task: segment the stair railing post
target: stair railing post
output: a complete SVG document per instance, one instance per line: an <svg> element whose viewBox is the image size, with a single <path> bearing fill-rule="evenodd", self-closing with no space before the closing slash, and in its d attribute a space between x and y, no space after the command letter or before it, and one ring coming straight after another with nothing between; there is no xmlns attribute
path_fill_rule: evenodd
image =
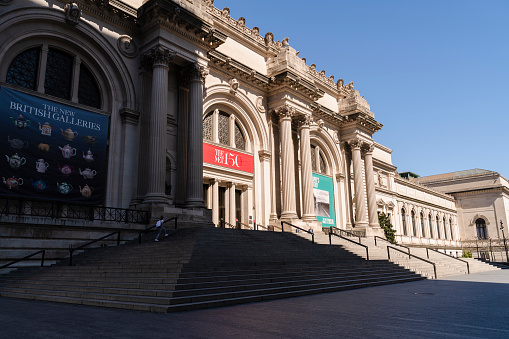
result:
<svg viewBox="0 0 509 339"><path fill-rule="evenodd" d="M141 244L141 238L142 232L139 232L138 239L138 244Z"/></svg>
<svg viewBox="0 0 509 339"><path fill-rule="evenodd" d="M179 218L175 217L175 230L177 230L178 224L178 219Z"/></svg>
<svg viewBox="0 0 509 339"><path fill-rule="evenodd" d="M427 248L426 247L427 257L429 260L429 249Z"/></svg>
<svg viewBox="0 0 509 339"><path fill-rule="evenodd" d="M122 232L118 231L117 236L117 246L121 245L120 244L120 237L121 233Z"/></svg>
<svg viewBox="0 0 509 339"><path fill-rule="evenodd" d="M328 236L329 234L329 244L332 245L332 240L331 240L332 238L332 234L329 232Z"/></svg>
<svg viewBox="0 0 509 339"><path fill-rule="evenodd" d="M45 251L44 249L42 252L41 265L41 267L44 267Z"/></svg>
<svg viewBox="0 0 509 339"><path fill-rule="evenodd" d="M73 256L73 250L72 245L73 244L69 245L69 250L70 254L69 259L69 266L72 266L73 264L72 258Z"/></svg>
<svg viewBox="0 0 509 339"><path fill-rule="evenodd" d="M387 246L388 260L390 260L390 246Z"/></svg>
<svg viewBox="0 0 509 339"><path fill-rule="evenodd" d="M374 238L375 246L377 246L377 238L375 235Z"/></svg>
<svg viewBox="0 0 509 339"><path fill-rule="evenodd" d="M281 225L281 229L283 233L284 231L284 223L282 220Z"/></svg>

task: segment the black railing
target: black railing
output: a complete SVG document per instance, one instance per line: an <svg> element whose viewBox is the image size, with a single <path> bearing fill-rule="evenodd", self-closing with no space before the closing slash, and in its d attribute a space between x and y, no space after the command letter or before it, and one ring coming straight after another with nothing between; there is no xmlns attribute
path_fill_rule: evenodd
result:
<svg viewBox="0 0 509 339"><path fill-rule="evenodd" d="M0 266L0 269L9 267L10 266L17 263L32 257L40 253L42 253L41 262L41 267L43 267L44 266L45 250L40 250L38 251L33 253L22 258L11 262L2 266Z"/></svg>
<svg viewBox="0 0 509 339"><path fill-rule="evenodd" d="M312 238L312 242L314 243L314 232L307 230L304 229L300 227L294 225L290 223L285 221L281 221L281 231L284 232L284 224L286 224L297 229L298 230L305 232L309 234L311 234Z"/></svg>
<svg viewBox="0 0 509 339"><path fill-rule="evenodd" d="M138 236L138 243L141 244L141 241L142 235L155 228L156 228L156 224L152 226L145 229L146 230L139 231ZM178 218L176 217L174 217L164 221L163 224L170 221L174 220L174 229L177 230L178 226Z"/></svg>
<svg viewBox="0 0 509 339"><path fill-rule="evenodd" d="M74 251L82 249L92 244L102 240L115 234L117 234L117 246L121 245L120 244L120 235L121 231L116 231L104 236L100 238L89 242L78 247L74 248L70 244L69 249L70 254L69 257L69 266L73 266L73 253Z"/></svg>
<svg viewBox="0 0 509 339"><path fill-rule="evenodd" d="M254 230L259 230L259 228L266 229L264 230L269 230L269 227L263 225L255 222L253 224Z"/></svg>
<svg viewBox="0 0 509 339"><path fill-rule="evenodd" d="M435 263L432 262L417 256L410 253L407 253L399 249L392 246L387 246L388 259L390 260L390 249L392 249L400 252L404 254L409 256L409 260L412 257L428 263L432 265L433 266L435 279L437 279L437 274L436 267Z"/></svg>
<svg viewBox="0 0 509 339"><path fill-rule="evenodd" d="M333 233L334 232L329 232L329 244L332 245L332 235L339 237L352 243L365 248L366 252L366 260L369 260L369 251L368 246L365 245L360 243L360 240L357 242L350 239L339 234Z"/></svg>
<svg viewBox="0 0 509 339"><path fill-rule="evenodd" d="M408 254L410 254L410 248L406 246L399 244L395 244L384 238L378 236L374 236L375 247L376 245L377 247L377 239L379 239L383 241L388 242L393 245L396 246L402 247L407 249Z"/></svg>
<svg viewBox="0 0 509 339"><path fill-rule="evenodd" d="M358 243L361 243L361 237L355 233L340 229L336 227L330 227L331 231L336 232L337 232L341 235L343 235L343 234L349 237L359 238L358 239Z"/></svg>
<svg viewBox="0 0 509 339"><path fill-rule="evenodd" d="M250 225L243 223L239 223L242 229L242 226L244 226L244 228L251 230L253 230L253 226L252 228Z"/></svg>
<svg viewBox="0 0 509 339"><path fill-rule="evenodd" d="M430 248L426 248L427 257L429 260L429 250L433 251L446 256L464 263L467 265L467 274L470 274L469 265L469 263L468 262L452 256L445 253L439 251L435 249Z"/></svg>
<svg viewBox="0 0 509 339"><path fill-rule="evenodd" d="M108 221L123 223L132 223L145 224L149 222L150 218L150 212L148 211L99 206L95 205L86 205L62 201L57 201L30 199L19 197L14 197L0 196L0 215L12 215L41 217L57 219L76 219Z"/></svg>

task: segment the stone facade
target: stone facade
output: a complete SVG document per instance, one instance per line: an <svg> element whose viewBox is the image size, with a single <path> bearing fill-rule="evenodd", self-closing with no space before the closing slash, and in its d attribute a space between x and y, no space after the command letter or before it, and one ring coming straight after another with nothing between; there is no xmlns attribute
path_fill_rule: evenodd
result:
<svg viewBox="0 0 509 339"><path fill-rule="evenodd" d="M6 2L0 9L0 83L35 96L84 107L74 95L68 99L54 98L44 93L45 52L57 48L72 56L76 65L85 63L97 80L101 93L100 107L92 111L110 116L108 171L105 204L113 207L151 209L154 219L161 215L185 215L197 221L210 220L217 226L221 222L268 226L284 220L320 232L325 224L369 235L384 235L378 223L378 212L390 214L400 242L441 247L458 246L462 236L471 236L458 226L471 221L474 216L464 215L462 206L456 206L458 197L433 186L426 186L399 178L391 159L391 150L375 142L372 135L382 128L367 102L353 85L317 69L291 47L289 37L277 41L272 33L261 34L257 27L248 28L245 18L231 18L229 8L217 9L212 0L175 1L167 0L112 0L108 1L92 0L58 1L30 0L22 2ZM41 54L36 87L29 88L9 83L7 75L14 59L29 48L40 48ZM317 194L318 179L331 185ZM75 67L73 82L77 83L79 73Z"/></svg>

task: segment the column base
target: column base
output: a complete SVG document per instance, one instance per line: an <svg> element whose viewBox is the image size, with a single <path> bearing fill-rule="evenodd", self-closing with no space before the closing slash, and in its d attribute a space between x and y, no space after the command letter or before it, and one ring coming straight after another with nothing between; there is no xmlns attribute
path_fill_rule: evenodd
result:
<svg viewBox="0 0 509 339"><path fill-rule="evenodd" d="M376 236L380 237L385 238L385 234L383 230L383 229L378 226L374 226L376 227L368 227L366 230L366 237L372 237Z"/></svg>
<svg viewBox="0 0 509 339"><path fill-rule="evenodd" d="M298 219L297 213L295 212L282 212L280 220L281 220L285 221L290 222L293 220Z"/></svg>
<svg viewBox="0 0 509 339"><path fill-rule="evenodd" d="M143 200L143 203L148 204L159 204L168 205L169 203L168 197L163 193L150 193L146 194Z"/></svg>
<svg viewBox="0 0 509 339"><path fill-rule="evenodd" d="M205 208L204 200L202 199L190 199L186 201L185 206L187 208L194 208L192 209L199 208Z"/></svg>
<svg viewBox="0 0 509 339"><path fill-rule="evenodd" d="M316 223L317 221L317 219L315 215L309 214L311 215L304 215L302 216L302 220L309 223Z"/></svg>

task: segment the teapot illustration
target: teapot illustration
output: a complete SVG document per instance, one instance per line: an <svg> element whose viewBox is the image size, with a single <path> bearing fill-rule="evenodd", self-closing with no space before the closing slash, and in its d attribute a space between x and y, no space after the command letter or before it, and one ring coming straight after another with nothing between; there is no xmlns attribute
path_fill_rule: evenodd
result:
<svg viewBox="0 0 509 339"><path fill-rule="evenodd" d="M62 156L67 159L70 159L71 157L76 155L76 148L73 148L68 144L63 147L59 147L62 153Z"/></svg>
<svg viewBox="0 0 509 339"><path fill-rule="evenodd" d="M12 118L14 117L10 117L10 118L14 125L20 129L22 129L26 127L26 126L30 126L31 124L30 120L26 120L21 114L17 117L17 119Z"/></svg>
<svg viewBox="0 0 509 339"><path fill-rule="evenodd" d="M61 129L61 133L64 137L66 140L71 141L78 135L78 132L74 131L71 130L71 128L67 128L65 131Z"/></svg>
<svg viewBox="0 0 509 339"><path fill-rule="evenodd" d="M42 135L51 136L53 126L48 123L50 122L45 122L42 126L39 122L39 130L40 130Z"/></svg>
<svg viewBox="0 0 509 339"><path fill-rule="evenodd" d="M45 181L38 179L40 180L33 181L32 179L32 184L35 190L39 192L40 192L44 191L47 187L47 185Z"/></svg>
<svg viewBox="0 0 509 339"><path fill-rule="evenodd" d="M59 164L59 169L62 174L66 176L68 176L74 171L74 167L73 166L65 165L62 167L61 168Z"/></svg>
<svg viewBox="0 0 509 339"><path fill-rule="evenodd" d="M93 162L94 160L93 155L90 149L87 152L87 154L83 153L83 157L85 160L85 161L89 162Z"/></svg>
<svg viewBox="0 0 509 339"><path fill-rule="evenodd" d="M23 179L21 178L15 179L17 178L13 177L6 179L3 177L2 176L3 182L9 189L15 189L19 186L23 185Z"/></svg>
<svg viewBox="0 0 509 339"><path fill-rule="evenodd" d="M62 194L66 194L70 193L73 189L73 187L72 185L65 182L61 183L58 183L57 181L57 185L58 191Z"/></svg>
<svg viewBox="0 0 509 339"><path fill-rule="evenodd" d="M86 169L82 171L79 167L79 171L80 175L83 175L84 179L93 179L93 177L98 173L94 170L89 169L91 168L86 168Z"/></svg>
<svg viewBox="0 0 509 339"><path fill-rule="evenodd" d="M28 142L26 141L24 141L18 138L10 139L10 136L8 136L8 141L11 147L15 149L22 149L28 147Z"/></svg>
<svg viewBox="0 0 509 339"><path fill-rule="evenodd" d="M79 187L80 189L80 193L85 197L90 197L92 193L94 190L94 188L87 185L85 185L82 189L80 185Z"/></svg>
<svg viewBox="0 0 509 339"><path fill-rule="evenodd" d="M97 139L93 136L90 135L83 137L86 143L89 145L93 146L96 140Z"/></svg>
<svg viewBox="0 0 509 339"><path fill-rule="evenodd" d="M42 159L38 159L35 165L37 172L41 173L45 173L47 169L49 166L48 162L45 162L44 159L40 158Z"/></svg>
<svg viewBox="0 0 509 339"><path fill-rule="evenodd" d="M50 145L45 143L41 143L38 145L38 149L42 152L49 152L50 150Z"/></svg>
<svg viewBox="0 0 509 339"><path fill-rule="evenodd" d="M26 163L26 159L24 157L20 157L16 152L12 157L10 157L7 155L5 155L9 164L12 167L10 168L16 169L25 164Z"/></svg>

